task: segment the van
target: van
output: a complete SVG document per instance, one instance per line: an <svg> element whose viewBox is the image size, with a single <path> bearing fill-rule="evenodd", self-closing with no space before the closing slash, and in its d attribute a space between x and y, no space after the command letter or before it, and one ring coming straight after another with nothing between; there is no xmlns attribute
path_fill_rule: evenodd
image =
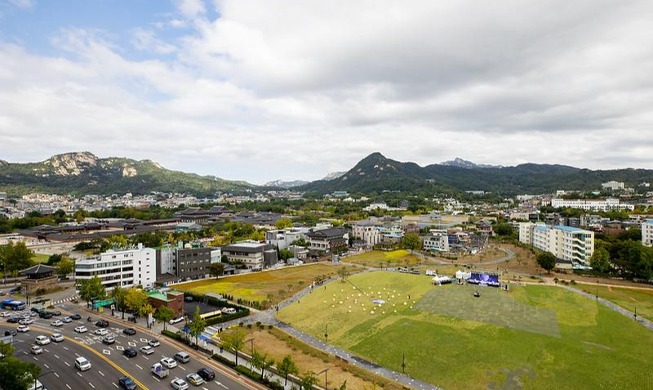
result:
<svg viewBox="0 0 653 390"><path fill-rule="evenodd" d="M174 355L174 359L182 363L186 363L189 362L190 358L190 356L187 352L181 351L179 352L178 352Z"/></svg>
<svg viewBox="0 0 653 390"><path fill-rule="evenodd" d="M75 367L81 371L85 371L91 368L91 364L86 358L82 357L79 357L75 359Z"/></svg>

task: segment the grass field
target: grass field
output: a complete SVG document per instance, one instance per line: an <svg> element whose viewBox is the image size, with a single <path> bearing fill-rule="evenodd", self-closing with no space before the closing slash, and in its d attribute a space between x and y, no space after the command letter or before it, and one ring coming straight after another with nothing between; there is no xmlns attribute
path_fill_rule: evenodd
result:
<svg viewBox="0 0 653 390"><path fill-rule="evenodd" d="M385 367L401 372L402 354L405 354L407 375L450 389L634 389L653 388L653 363L650 359L653 333L635 322L587 298L554 286L511 286L510 293L487 287L479 289L482 297L474 298L471 294L476 288L454 285L437 287L432 285L429 277L381 271L352 275L346 283L337 281L330 283L279 312L280 319L320 339L327 333L329 342Z"/></svg>
<svg viewBox="0 0 653 390"><path fill-rule="evenodd" d="M236 301L239 297L244 300L261 302L265 300L273 304L291 296L309 285L318 277L329 277L337 274L338 269L343 265L327 263L317 263L294 267L287 267L277 270L222 277L218 280L212 279L206 279L193 282L175 285L174 288L183 291L191 291L204 294L208 293L227 294L233 296Z"/></svg>
<svg viewBox="0 0 653 390"><path fill-rule="evenodd" d="M637 289L623 288L611 286L596 286L581 284L577 284L575 287L593 295L596 294L600 297L610 301L630 311L637 311L637 315L653 321L653 289Z"/></svg>
<svg viewBox="0 0 653 390"><path fill-rule="evenodd" d="M404 266L410 266L419 264L419 258L408 251L403 249L401 250L397 250L385 252L383 251L372 251L363 253L344 258L343 261L361 265L382 268Z"/></svg>
<svg viewBox="0 0 653 390"><path fill-rule="evenodd" d="M31 260L35 262L36 263L46 263L49 259L50 255L48 254L33 254Z"/></svg>

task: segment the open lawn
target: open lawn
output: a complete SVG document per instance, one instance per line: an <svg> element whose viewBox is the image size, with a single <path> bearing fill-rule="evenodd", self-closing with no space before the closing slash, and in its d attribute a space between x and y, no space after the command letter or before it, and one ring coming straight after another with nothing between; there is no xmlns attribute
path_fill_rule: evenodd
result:
<svg viewBox="0 0 653 390"><path fill-rule="evenodd" d="M583 284L578 284L574 287L594 295L596 294L600 297L610 301L630 311L637 311L637 315L653 321L653 289L647 289L623 288L611 286L595 286Z"/></svg>
<svg viewBox="0 0 653 390"><path fill-rule="evenodd" d="M49 259L50 255L48 254L33 254L31 258L32 261L36 263L46 263Z"/></svg>
<svg viewBox="0 0 653 390"><path fill-rule="evenodd" d="M327 333L329 342L372 362L402 372L402 354L405 354L406 374L448 389L634 389L653 388L653 363L650 359L653 333L639 324L589 299L555 286L533 285L523 286L511 285L509 293L490 287L478 287L481 297L471 296L477 287L456 285L432 286L430 277L381 271L352 275L347 282L333 281L277 313L280 319L320 339Z"/></svg>
<svg viewBox="0 0 653 390"><path fill-rule="evenodd" d="M420 259L406 250L400 249L402 250L386 251L380 251L376 250L363 253L341 259L346 262L367 266L380 268L406 266L413 266L420 263Z"/></svg>
<svg viewBox="0 0 653 390"><path fill-rule="evenodd" d="M240 299L259 302L266 301L273 305L293 295L309 285L317 278L327 278L337 274L341 264L323 263L317 263L300 266L286 267L276 270L221 277L220 279L205 279L188 283L174 285L175 290L190 291L203 294L210 293L233 295L234 300ZM349 267L351 271L356 271L354 267Z"/></svg>

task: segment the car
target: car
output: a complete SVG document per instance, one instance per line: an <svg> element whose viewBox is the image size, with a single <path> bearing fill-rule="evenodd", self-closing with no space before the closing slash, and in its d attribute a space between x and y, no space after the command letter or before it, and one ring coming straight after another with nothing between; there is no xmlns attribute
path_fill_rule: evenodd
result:
<svg viewBox="0 0 653 390"><path fill-rule="evenodd" d="M124 376L126 377L122 377L118 380L118 384L121 389L128 390L134 390L136 389L136 385L132 379L131 378Z"/></svg>
<svg viewBox="0 0 653 390"><path fill-rule="evenodd" d="M55 333L50 336L51 341L56 342L60 342L64 341L64 338L62 334L58 333Z"/></svg>
<svg viewBox="0 0 653 390"><path fill-rule="evenodd" d="M49 319L53 317L53 314L49 312L44 311L40 311L42 312L39 312L39 317L45 319Z"/></svg>
<svg viewBox="0 0 653 390"><path fill-rule="evenodd" d="M104 336L108 334L109 333L107 329L103 328L98 328L100 329L96 329L94 332L95 335Z"/></svg>
<svg viewBox="0 0 653 390"><path fill-rule="evenodd" d="M212 380L215 379L215 372L205 367L201 367L197 372L198 375L207 382Z"/></svg>
<svg viewBox="0 0 653 390"><path fill-rule="evenodd" d="M185 390L189 388L189 387L188 383L184 380L180 378L176 378L171 381L171 384L174 389L181 390Z"/></svg>
<svg viewBox="0 0 653 390"><path fill-rule="evenodd" d="M45 345L50 343L50 338L44 335L38 335L35 339L35 343L39 345Z"/></svg>
<svg viewBox="0 0 653 390"><path fill-rule="evenodd" d="M123 355L129 358L137 356L137 351L135 348L131 347L128 347L130 348L126 348L123 352Z"/></svg>
<svg viewBox="0 0 653 390"><path fill-rule="evenodd" d="M190 356L187 352L183 351L182 351L175 353L174 358L174 359L182 363L188 363L190 360Z"/></svg>
<svg viewBox="0 0 653 390"><path fill-rule="evenodd" d="M123 329L123 334L128 335L135 335L136 333L135 329L131 328L127 328Z"/></svg>
<svg viewBox="0 0 653 390"><path fill-rule="evenodd" d="M151 339L148 341L148 345L152 347L156 347L160 346L160 344L159 340L155 339Z"/></svg>
<svg viewBox="0 0 653 390"><path fill-rule="evenodd" d="M15 336L17 335L17 331L12 329L13 330L7 330L4 332L4 336Z"/></svg>
<svg viewBox="0 0 653 390"><path fill-rule="evenodd" d="M171 325L176 324L183 321L185 317L181 316L180 317L174 318L169 321L169 322Z"/></svg>
<svg viewBox="0 0 653 390"><path fill-rule="evenodd" d="M64 317L60 320L64 323L68 323L72 322L72 321L71 317L67 316L65 317Z"/></svg>
<svg viewBox="0 0 653 390"><path fill-rule="evenodd" d="M50 325L55 327L59 327L63 325L63 322L60 320L54 320L56 321L52 321Z"/></svg>
<svg viewBox="0 0 653 390"><path fill-rule="evenodd" d="M140 349L141 353L146 354L144 355L149 355L153 353L154 353L154 348L148 345L144 346L143 345Z"/></svg>
<svg viewBox="0 0 653 390"><path fill-rule="evenodd" d="M191 373L186 376L186 380L191 384L197 386L204 384L204 381L202 377L201 377L196 373Z"/></svg>
<svg viewBox="0 0 653 390"><path fill-rule="evenodd" d="M36 312L31 311L30 314L29 312L30 317L37 317L38 315L38 313Z"/></svg>
<svg viewBox="0 0 653 390"><path fill-rule="evenodd" d="M79 320L81 319L81 315L76 313L75 313L70 316L70 318L73 320Z"/></svg>
<svg viewBox="0 0 653 390"><path fill-rule="evenodd" d="M78 333L84 333L88 331L87 327L82 325L83 326L78 326L74 328L74 331Z"/></svg>
<svg viewBox="0 0 653 390"><path fill-rule="evenodd" d="M80 356L75 359L75 367L81 371L85 371L91 368L91 363L85 358Z"/></svg>
<svg viewBox="0 0 653 390"><path fill-rule="evenodd" d="M173 359L169 357L163 357L160 361L161 364L167 368L174 368L177 366L177 362Z"/></svg>
<svg viewBox="0 0 653 390"><path fill-rule="evenodd" d="M58 310L55 310L50 312L51 313L55 316L61 316L62 314L62 312Z"/></svg>
<svg viewBox="0 0 653 390"><path fill-rule="evenodd" d="M24 325L28 325L33 323L34 321L29 317L27 317L19 320L19 324Z"/></svg>
<svg viewBox="0 0 653 390"><path fill-rule="evenodd" d="M111 344L115 343L116 340L114 335L112 334L107 334L103 337L102 342L105 344Z"/></svg>
<svg viewBox="0 0 653 390"><path fill-rule="evenodd" d="M104 320L97 320L99 321L95 322L95 326L102 328L106 328L110 325L108 321Z"/></svg>
<svg viewBox="0 0 653 390"><path fill-rule="evenodd" d="M37 345L32 345L30 349L30 352L35 355L44 353L43 352L43 350L41 346Z"/></svg>
<svg viewBox="0 0 653 390"><path fill-rule="evenodd" d="M8 317L12 315L10 313L5 311L5 312L0 313L0 316L3 317Z"/></svg>
<svg viewBox="0 0 653 390"><path fill-rule="evenodd" d="M193 296L185 296L184 299L187 302L193 302L194 299Z"/></svg>
<svg viewBox="0 0 653 390"><path fill-rule="evenodd" d="M9 323L18 323L20 320L20 318L16 316L13 316L7 319L8 324Z"/></svg>
<svg viewBox="0 0 653 390"><path fill-rule="evenodd" d="M19 332L24 333L29 331L30 329L28 325L19 325L17 329L16 328L17 332Z"/></svg>

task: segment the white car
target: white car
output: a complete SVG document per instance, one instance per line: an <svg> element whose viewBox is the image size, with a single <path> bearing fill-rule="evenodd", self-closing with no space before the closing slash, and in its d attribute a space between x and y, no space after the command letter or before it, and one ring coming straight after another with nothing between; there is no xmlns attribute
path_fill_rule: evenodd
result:
<svg viewBox="0 0 653 390"><path fill-rule="evenodd" d="M78 333L84 333L88 331L89 330L85 327L87 326L78 326L74 328L74 331Z"/></svg>
<svg viewBox="0 0 653 390"><path fill-rule="evenodd" d="M150 345L152 347L158 347L160 344L159 340L155 339L151 339L148 341L148 345Z"/></svg>
<svg viewBox="0 0 653 390"><path fill-rule="evenodd" d="M60 320L56 320L51 322L51 326L58 327L62 326L63 324L64 323Z"/></svg>
<svg viewBox="0 0 653 390"><path fill-rule="evenodd" d="M153 353L154 353L154 348L148 345L147 345L140 348L141 353L146 354L144 355L149 355Z"/></svg>
<svg viewBox="0 0 653 390"><path fill-rule="evenodd" d="M170 368L174 368L177 366L177 362L173 359L169 357L163 357L160 361L161 364L167 368L172 369Z"/></svg>
<svg viewBox="0 0 653 390"><path fill-rule="evenodd" d="M109 333L107 329L103 328L99 328L94 331L95 335L98 335L102 336L107 335Z"/></svg>
<svg viewBox="0 0 653 390"><path fill-rule="evenodd" d="M43 335L40 335L35 338L35 343L39 345L44 345L49 344L51 340L47 336Z"/></svg>
<svg viewBox="0 0 653 390"><path fill-rule="evenodd" d="M18 332L20 332L24 333L29 331L30 329L28 325L19 325L17 329Z"/></svg>
<svg viewBox="0 0 653 390"><path fill-rule="evenodd" d="M44 353L43 352L43 350L41 346L37 345L32 345L30 349L30 352L35 355Z"/></svg>
<svg viewBox="0 0 653 390"><path fill-rule="evenodd" d="M68 323L72 322L72 319L70 317L66 316L67 317L64 317L60 320L64 323Z"/></svg>
<svg viewBox="0 0 653 390"><path fill-rule="evenodd" d="M59 333L55 333L51 335L50 338L53 342L60 342L64 341L64 338L62 334Z"/></svg>
<svg viewBox="0 0 653 390"><path fill-rule="evenodd" d="M191 373L186 376L186 380L190 383L196 386L199 386L205 383L205 382L202 377L201 377L196 373Z"/></svg>
<svg viewBox="0 0 653 390"><path fill-rule="evenodd" d="M169 322L171 324L175 324L183 321L185 317L181 316L180 317L171 319Z"/></svg>
<svg viewBox="0 0 653 390"><path fill-rule="evenodd" d="M189 387L188 383L184 380L179 378L176 378L171 381L171 384L174 389L181 390L187 390Z"/></svg>
<svg viewBox="0 0 653 390"><path fill-rule="evenodd" d="M85 371L91 368L91 364L86 358L82 357L79 357L75 359L75 367L81 371Z"/></svg>
<svg viewBox="0 0 653 390"><path fill-rule="evenodd" d="M0 313L0 316L3 317L8 317L12 315L10 313L5 311L5 312Z"/></svg>
<svg viewBox="0 0 653 390"><path fill-rule="evenodd" d="M24 325L28 325L33 323L34 322L32 318L28 317L24 318L19 321L19 324Z"/></svg>

